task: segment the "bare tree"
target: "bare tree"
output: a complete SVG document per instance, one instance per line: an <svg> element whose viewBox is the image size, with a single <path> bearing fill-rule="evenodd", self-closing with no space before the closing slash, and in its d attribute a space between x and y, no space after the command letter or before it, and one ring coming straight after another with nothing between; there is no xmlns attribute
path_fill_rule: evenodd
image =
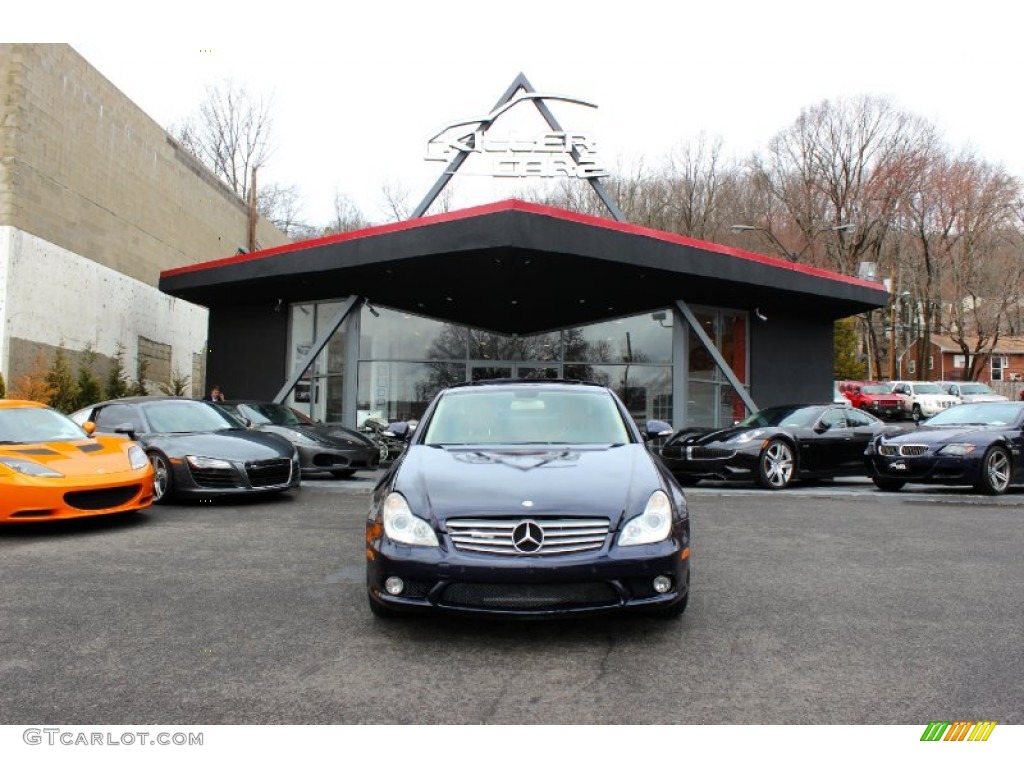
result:
<svg viewBox="0 0 1024 768"><path fill-rule="evenodd" d="M896 109L887 99L865 96L852 100L827 101L803 111L793 126L774 137L765 156L755 156L751 163L752 171L780 207L769 211L761 224L786 246L789 255L807 253L807 261L847 274L856 274L858 262L865 259L887 266L884 245L904 196L919 186L921 174L935 142L935 129L925 121ZM836 227L856 223L857 231L850 233Z"/></svg>
<svg viewBox="0 0 1024 768"><path fill-rule="evenodd" d="M998 343L1008 310L1021 300L1024 271L1019 230L1016 225L1016 205L1021 193L1020 181L1000 168L983 162L967 152L955 157L935 156L919 190L908 200L906 208L915 233L910 274L914 276L922 321L922 343L918 345L918 366L922 369L929 347L932 329L947 333L960 348L965 358L965 378L976 379L981 372L981 365Z"/></svg>
<svg viewBox="0 0 1024 768"><path fill-rule="evenodd" d="M270 138L272 130L271 102L254 96L229 79L207 87L205 100L198 108L196 114L184 121L174 132L183 145L191 151L235 192L244 199L248 198L252 169L264 166L271 152Z"/></svg>

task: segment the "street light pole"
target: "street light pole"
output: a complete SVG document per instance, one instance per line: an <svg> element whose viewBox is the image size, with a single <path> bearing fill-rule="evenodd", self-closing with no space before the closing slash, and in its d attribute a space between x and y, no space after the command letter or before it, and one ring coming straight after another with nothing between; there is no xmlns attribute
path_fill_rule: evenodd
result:
<svg viewBox="0 0 1024 768"><path fill-rule="evenodd" d="M797 262L810 247L819 235L826 232L854 232L858 226L854 223L845 223L839 225L817 229L812 233L804 247L799 251L792 251L783 244L770 228L753 225L734 224L729 228L734 232L760 232L767 236L774 246L792 262Z"/></svg>

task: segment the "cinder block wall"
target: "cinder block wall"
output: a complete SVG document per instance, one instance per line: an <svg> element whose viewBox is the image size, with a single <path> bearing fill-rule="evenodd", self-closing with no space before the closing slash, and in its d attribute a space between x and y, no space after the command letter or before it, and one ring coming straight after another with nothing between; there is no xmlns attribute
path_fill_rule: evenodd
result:
<svg viewBox="0 0 1024 768"><path fill-rule="evenodd" d="M0 44L0 225L10 225L155 286L161 270L235 254L247 241L246 205L70 46L57 44ZM257 239L264 249L288 242L286 236L262 218L257 227Z"/></svg>
<svg viewBox="0 0 1024 768"><path fill-rule="evenodd" d="M134 327L139 307L119 308L112 296L82 294L81 288L59 289L53 284L40 297L37 274L27 285L24 259L32 253L60 253L82 280L91 261L150 287L152 293L120 285L115 293L130 290L136 304L164 304L168 298L156 289L160 271L233 254L247 242L248 220L246 206L164 130L67 44L0 44L0 230L9 234L0 244L32 243L31 248L7 249L0 257L0 310L0 367L6 359L11 368L2 372L10 377L34 344L44 348L67 340L73 353L78 338L89 338L102 355L111 355L106 339L115 339L126 349L130 371L142 335L144 349L181 348L172 364L151 365L151 369L202 370L202 361L185 360L184 346L195 349L196 315L191 311L168 309L160 329ZM96 332L74 324L76 304L110 302ZM265 219L258 220L257 241L263 249L286 243L288 238ZM64 319L31 324L29 308L38 309L41 298ZM89 283L101 287L108 280L102 267ZM10 264L21 260L20 273Z"/></svg>

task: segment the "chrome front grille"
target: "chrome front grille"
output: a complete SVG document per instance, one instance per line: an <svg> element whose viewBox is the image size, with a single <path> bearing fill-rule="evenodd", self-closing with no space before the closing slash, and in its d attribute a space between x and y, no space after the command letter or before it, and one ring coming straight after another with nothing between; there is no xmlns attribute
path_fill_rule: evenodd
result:
<svg viewBox="0 0 1024 768"><path fill-rule="evenodd" d="M879 447L879 453L884 456L899 456L910 457L924 455L928 449L926 445L909 444L901 445L888 445L884 444Z"/></svg>
<svg viewBox="0 0 1024 768"><path fill-rule="evenodd" d="M503 518L499 519L460 519L447 521L447 528L453 544L457 550L511 556L534 555L540 556L566 554L600 550L603 546L609 531L609 521L605 519L582 519L570 518L554 519ZM527 551L517 546L514 533L525 524L532 524L542 531L543 537L539 547Z"/></svg>

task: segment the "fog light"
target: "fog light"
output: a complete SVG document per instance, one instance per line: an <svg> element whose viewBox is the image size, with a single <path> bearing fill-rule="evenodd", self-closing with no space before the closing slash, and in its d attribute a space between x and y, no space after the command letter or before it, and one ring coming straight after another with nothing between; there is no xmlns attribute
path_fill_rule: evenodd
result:
<svg viewBox="0 0 1024 768"><path fill-rule="evenodd" d="M389 577L384 584L385 589L389 595L400 595L404 589L404 583L402 579L398 577Z"/></svg>
<svg viewBox="0 0 1024 768"><path fill-rule="evenodd" d="M656 592L660 594L664 594L670 590L672 586L672 582L670 578L666 576L658 576L653 581L653 587Z"/></svg>

